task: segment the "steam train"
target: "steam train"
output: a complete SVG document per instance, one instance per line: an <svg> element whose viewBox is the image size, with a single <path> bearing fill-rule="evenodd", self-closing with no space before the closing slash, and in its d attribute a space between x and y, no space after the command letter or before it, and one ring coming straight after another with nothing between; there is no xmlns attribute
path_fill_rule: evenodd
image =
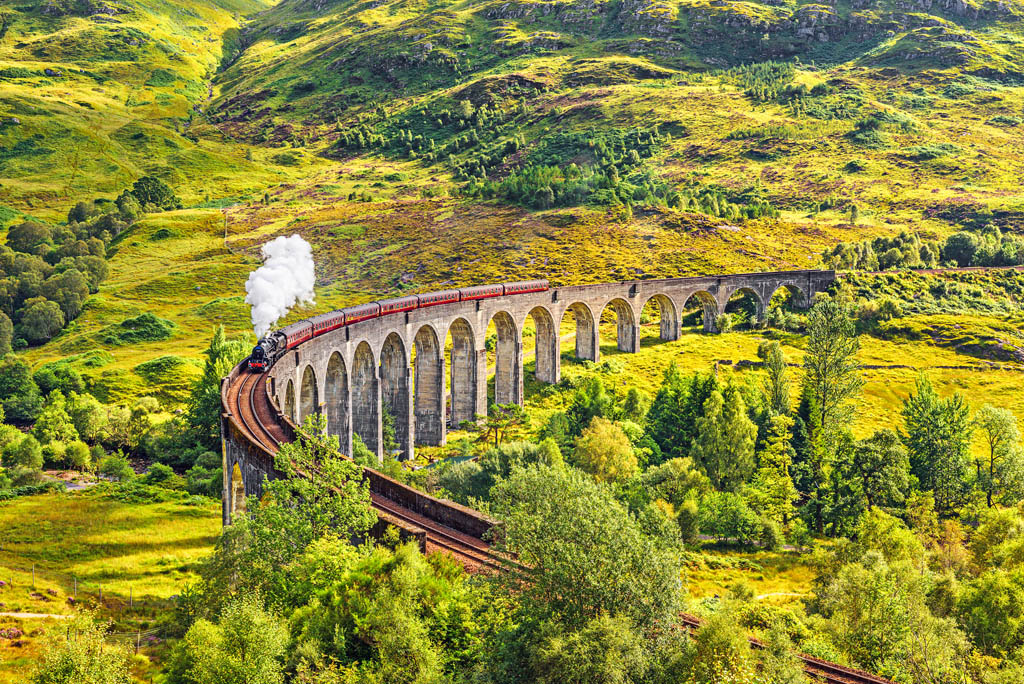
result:
<svg viewBox="0 0 1024 684"><path fill-rule="evenodd" d="M249 371L265 372L287 351L308 340L344 326L375 318L432 306L513 295L545 291L549 289L549 283L546 279L460 288L384 300L354 306L322 314L289 325L264 337L254 348L248 360Z"/></svg>

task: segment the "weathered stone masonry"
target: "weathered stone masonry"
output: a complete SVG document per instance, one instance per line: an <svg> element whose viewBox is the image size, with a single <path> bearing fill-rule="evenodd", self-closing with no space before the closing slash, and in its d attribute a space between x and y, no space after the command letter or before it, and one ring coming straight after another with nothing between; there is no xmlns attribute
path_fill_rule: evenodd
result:
<svg viewBox="0 0 1024 684"><path fill-rule="evenodd" d="M492 321L497 332L494 395L496 403L523 403L523 328L529 316L536 326L536 378L542 382L557 383L560 379L559 329L564 319L576 322L576 357L599 361L598 323L605 308L612 309L617 319L617 348L625 352L637 352L640 338L639 321L644 305L653 300L660 312L660 338L668 342L680 338L680 316L692 298L702 305L704 331L715 332L715 322L735 292L748 292L757 300L757 317L762 317L774 292L788 287L797 306L807 306L814 295L828 287L836 277L832 271L792 271L625 282L553 288L549 291L435 306L357 323L316 338L283 355L270 371L272 397L285 415L297 423L314 411L326 414L328 432L338 436L344 453L351 454L352 435L356 433L373 452L382 455L381 406L394 415L402 456L411 458L415 445L443 445L446 431L487 412L487 372L486 331ZM450 354L443 353L447 335L453 336ZM446 374L450 379L450 399L445 387Z"/></svg>

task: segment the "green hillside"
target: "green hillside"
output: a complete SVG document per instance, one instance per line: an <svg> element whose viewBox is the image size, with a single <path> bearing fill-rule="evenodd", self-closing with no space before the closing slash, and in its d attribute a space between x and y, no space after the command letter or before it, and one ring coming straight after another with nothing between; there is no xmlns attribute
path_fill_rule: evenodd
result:
<svg viewBox="0 0 1024 684"><path fill-rule="evenodd" d="M240 294L258 244L277 234L299 232L315 246L320 309L409 289L541 276L558 283L816 266L823 250L867 238L912 233L927 242L992 222L1010 236L1021 232L1024 206L1018 196L1024 107L1017 52L1024 35L1020 4L1000 3L914 6L896 2L817 4L730 2L279 2L110 2L44 0L0 9L0 223L9 227L29 216L58 225L79 199L113 198L141 175L158 176L172 187L186 209L149 217L118 238L110 252L111 275L64 334L29 354L34 362L69 356L113 398L137 395L147 384L134 368L165 356L193 357L216 322L242 332L249 326ZM149 311L175 324L168 339L129 346L106 345L103 330ZM161 396L180 398L184 383L160 389Z"/></svg>

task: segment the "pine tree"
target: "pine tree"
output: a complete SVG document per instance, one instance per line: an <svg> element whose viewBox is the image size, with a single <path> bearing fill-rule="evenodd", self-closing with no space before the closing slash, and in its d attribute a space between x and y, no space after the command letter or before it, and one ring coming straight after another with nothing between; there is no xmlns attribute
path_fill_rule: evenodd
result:
<svg viewBox="0 0 1024 684"><path fill-rule="evenodd" d="M828 487L832 463L830 452L826 447L820 409L817 402L816 396L809 386L805 384L803 389L794 427L793 444L796 457L793 470L795 483L805 502L803 509L812 519L817 534L824 534L824 514L829 494Z"/></svg>

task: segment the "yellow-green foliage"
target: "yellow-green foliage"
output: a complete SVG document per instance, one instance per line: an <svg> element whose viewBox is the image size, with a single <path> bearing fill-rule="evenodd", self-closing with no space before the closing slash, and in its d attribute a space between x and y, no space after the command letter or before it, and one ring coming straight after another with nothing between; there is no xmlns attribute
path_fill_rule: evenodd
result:
<svg viewBox="0 0 1024 684"><path fill-rule="evenodd" d="M81 492L24 497L0 503L0 579L15 584L0 589L0 612L20 612L36 614L70 614L77 606L98 607L101 615L117 619L117 631L147 631L155 614L168 609L168 598L180 592L184 584L193 577L196 561L208 554L221 528L220 505L206 498L199 503L176 501L164 503L125 503ZM0 640L0 684L21 683L45 644L45 634L62 629L61 623L51 619L0 617L0 628L17 627L27 634L19 648L10 640ZM78 578L78 602L74 600L74 577ZM133 664L146 668L148 662L144 657ZM35 588L31 587L33 564L35 568ZM131 597L135 611L126 610ZM102 586L103 605L97 604Z"/></svg>

